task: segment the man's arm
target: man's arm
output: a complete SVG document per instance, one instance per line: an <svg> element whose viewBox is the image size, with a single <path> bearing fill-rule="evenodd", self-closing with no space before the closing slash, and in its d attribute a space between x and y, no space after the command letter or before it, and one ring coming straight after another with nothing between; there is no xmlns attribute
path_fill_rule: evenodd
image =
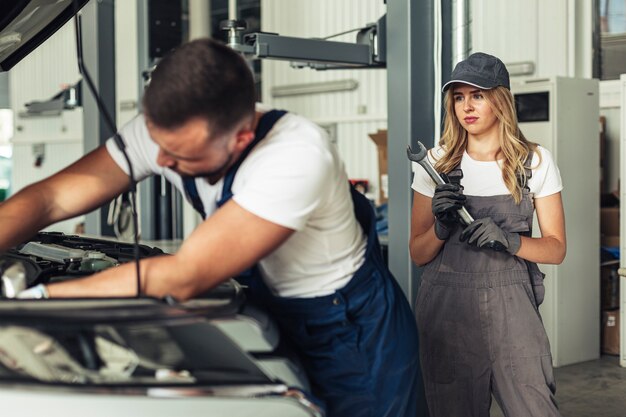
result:
<svg viewBox="0 0 626 417"><path fill-rule="evenodd" d="M100 147L66 168L50 177L25 188L4 202L0 204L0 251L20 243L41 229L53 223L91 211L127 189L130 183L129 178L110 156L104 147Z"/></svg>
<svg viewBox="0 0 626 417"><path fill-rule="evenodd" d="M293 234L294 230L276 224L259 217L244 209L232 199L199 226L185 242L177 253L171 256L162 256L141 260L142 292L147 295L162 297L169 294L180 300L185 300L203 292L236 275L254 264L277 248ZM129 263L80 280L68 281L47 286L50 297L128 297L136 295L136 278L134 264Z"/></svg>

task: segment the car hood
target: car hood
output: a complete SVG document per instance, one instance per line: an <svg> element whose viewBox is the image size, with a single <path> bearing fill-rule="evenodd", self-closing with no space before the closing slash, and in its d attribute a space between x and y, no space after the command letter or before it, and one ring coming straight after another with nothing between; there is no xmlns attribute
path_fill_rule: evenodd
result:
<svg viewBox="0 0 626 417"><path fill-rule="evenodd" d="M1 0L0 5L0 71L7 71L51 36L83 7L90 0Z"/></svg>

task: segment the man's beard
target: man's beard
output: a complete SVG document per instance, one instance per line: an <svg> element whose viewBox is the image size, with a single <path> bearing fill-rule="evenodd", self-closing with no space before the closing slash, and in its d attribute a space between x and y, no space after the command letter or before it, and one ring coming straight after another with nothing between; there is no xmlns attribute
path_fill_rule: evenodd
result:
<svg viewBox="0 0 626 417"><path fill-rule="evenodd" d="M232 162L233 158L233 154L231 153L223 164L218 168L214 169L210 171L205 171L191 175L186 175L195 178L206 178L210 184L214 184L221 178L225 175L227 170Z"/></svg>

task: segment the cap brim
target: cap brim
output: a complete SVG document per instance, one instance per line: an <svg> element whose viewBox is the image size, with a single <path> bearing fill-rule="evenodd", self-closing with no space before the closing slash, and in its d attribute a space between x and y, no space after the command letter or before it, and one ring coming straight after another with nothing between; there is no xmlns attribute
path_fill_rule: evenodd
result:
<svg viewBox="0 0 626 417"><path fill-rule="evenodd" d="M442 88L442 92L445 92L450 86L451 85L455 83L459 83L473 86L481 89L488 90L496 87L492 86L490 87L482 86L477 84L462 80L449 80Z"/></svg>

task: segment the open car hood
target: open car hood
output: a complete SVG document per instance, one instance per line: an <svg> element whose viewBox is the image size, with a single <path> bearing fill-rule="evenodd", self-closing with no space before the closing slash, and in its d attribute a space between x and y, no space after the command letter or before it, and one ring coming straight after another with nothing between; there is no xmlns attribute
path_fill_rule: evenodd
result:
<svg viewBox="0 0 626 417"><path fill-rule="evenodd" d="M1 0L0 5L0 71L7 71L52 35L71 18L74 16L75 12L84 6L90 0Z"/></svg>

